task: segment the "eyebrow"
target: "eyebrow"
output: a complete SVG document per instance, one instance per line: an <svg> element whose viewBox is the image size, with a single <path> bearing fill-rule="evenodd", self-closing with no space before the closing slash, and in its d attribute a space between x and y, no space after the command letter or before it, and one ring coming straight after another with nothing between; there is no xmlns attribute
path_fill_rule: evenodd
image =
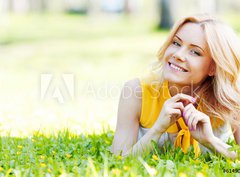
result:
<svg viewBox="0 0 240 177"><path fill-rule="evenodd" d="M203 52L204 52L203 48L195 44L189 44L192 46L200 48ZM182 40L179 36L175 35L176 39L177 37L182 43Z"/></svg>

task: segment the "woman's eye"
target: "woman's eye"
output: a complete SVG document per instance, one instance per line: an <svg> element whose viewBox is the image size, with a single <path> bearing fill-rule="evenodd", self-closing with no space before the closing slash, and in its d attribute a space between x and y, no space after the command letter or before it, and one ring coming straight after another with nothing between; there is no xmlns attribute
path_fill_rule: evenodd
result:
<svg viewBox="0 0 240 177"><path fill-rule="evenodd" d="M191 53L198 56L201 56L201 53L195 50L191 50Z"/></svg>
<svg viewBox="0 0 240 177"><path fill-rule="evenodd" d="M174 41L173 42L172 41L173 45L177 46L181 46L178 42Z"/></svg>

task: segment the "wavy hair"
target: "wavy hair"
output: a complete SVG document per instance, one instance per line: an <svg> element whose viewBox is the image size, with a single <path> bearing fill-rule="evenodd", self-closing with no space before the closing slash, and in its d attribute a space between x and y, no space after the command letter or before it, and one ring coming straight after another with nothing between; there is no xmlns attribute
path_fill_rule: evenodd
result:
<svg viewBox="0 0 240 177"><path fill-rule="evenodd" d="M240 44L237 36L235 32L229 26L214 18L206 14L199 14L197 15L191 16L184 18L176 23L171 30L169 36L163 44L158 53L158 61L153 64L151 70L151 84L155 81L158 83L162 83L163 81L163 67L166 62L164 58L165 51L166 51L169 45L171 45L173 38L177 32L184 24L189 23L196 23L200 25L203 29L209 51L212 58L216 66L215 71L215 75L207 77L206 79L200 87L197 93L196 97L201 98L204 112L211 117L219 118L229 122L233 125L240 125ZM159 88L161 84L158 84Z"/></svg>

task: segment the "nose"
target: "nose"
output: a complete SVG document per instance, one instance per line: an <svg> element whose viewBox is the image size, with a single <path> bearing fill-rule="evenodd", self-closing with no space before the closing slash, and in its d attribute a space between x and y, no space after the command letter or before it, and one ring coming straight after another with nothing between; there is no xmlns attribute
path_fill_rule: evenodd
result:
<svg viewBox="0 0 240 177"><path fill-rule="evenodd" d="M184 47L182 47L177 50L175 52L173 56L175 59L183 61L186 61L186 57L185 59L186 53L186 48Z"/></svg>

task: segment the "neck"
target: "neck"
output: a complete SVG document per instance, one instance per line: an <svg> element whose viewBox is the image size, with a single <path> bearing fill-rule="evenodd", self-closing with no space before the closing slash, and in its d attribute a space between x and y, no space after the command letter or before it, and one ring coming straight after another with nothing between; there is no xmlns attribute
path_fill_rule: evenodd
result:
<svg viewBox="0 0 240 177"><path fill-rule="evenodd" d="M197 85L179 85L174 83L170 83L169 81L168 88L171 96L175 96L176 94L181 93L189 95L195 97L196 93L197 93L196 90L198 90L199 86Z"/></svg>

